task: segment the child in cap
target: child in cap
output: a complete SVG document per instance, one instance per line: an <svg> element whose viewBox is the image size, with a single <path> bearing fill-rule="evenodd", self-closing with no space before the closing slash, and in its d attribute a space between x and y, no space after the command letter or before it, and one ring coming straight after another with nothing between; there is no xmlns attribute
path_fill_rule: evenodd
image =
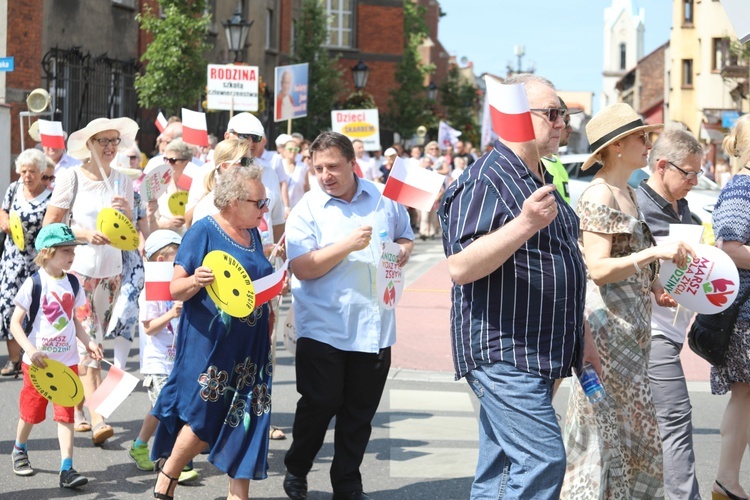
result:
<svg viewBox="0 0 750 500"><path fill-rule="evenodd" d="M140 311L139 316L140 370L144 377L144 385L147 389L152 409L173 368L176 353L175 346L175 339L182 307L182 301L147 301L145 289L140 295L139 301ZM144 249L146 258L149 262L174 262L177 250L181 242L181 236L174 231L161 229L155 231L147 238ZM159 422L149 411L145 417L137 439L131 445L129 455L135 462L138 469L146 471L154 470L154 464L149 458L148 442L155 432ZM179 483L197 479L198 475L190 463L180 475Z"/></svg>
<svg viewBox="0 0 750 500"><path fill-rule="evenodd" d="M73 263L75 246L86 243L77 241L73 232L66 224L54 223L41 228L35 242L35 247L38 252L35 262L41 268L23 283L14 302L16 306L10 324L11 332L25 352L22 359L23 386L20 395L20 416L12 457L14 473L20 476L27 476L35 473L28 459L27 442L33 426L45 420L48 400L35 389L30 380L29 367L32 363L38 367L45 368L47 358L61 362L77 374L79 358L77 340L84 344L94 359L102 359L101 346L95 343L86 332L74 313L74 309L85 304L85 296L76 277L67 273ZM59 480L60 487L73 488L86 484L89 480L73 469L73 437L74 407L64 407L53 403L54 420L58 422L58 437L62 458ZM38 308L39 314L32 310L32 304ZM24 328L23 322L26 317L28 325Z"/></svg>

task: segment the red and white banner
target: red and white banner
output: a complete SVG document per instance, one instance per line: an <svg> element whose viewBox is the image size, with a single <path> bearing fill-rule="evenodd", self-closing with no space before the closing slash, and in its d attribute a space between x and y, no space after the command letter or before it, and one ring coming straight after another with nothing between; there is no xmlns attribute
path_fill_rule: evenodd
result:
<svg viewBox="0 0 750 500"><path fill-rule="evenodd" d="M144 262L145 274L145 297L147 301L169 301L173 300L169 287L174 273L174 266L173 262Z"/></svg>
<svg viewBox="0 0 750 500"><path fill-rule="evenodd" d="M535 139L528 100L523 84L503 84L496 78L486 75L485 79L493 130L497 133L499 137L510 142L527 142Z"/></svg>
<svg viewBox="0 0 750 500"><path fill-rule="evenodd" d="M139 382L138 378L112 365L109 370L108 374L91 397L87 397L84 401L84 406L100 414L105 418L109 418L112 413L132 392L136 387Z"/></svg>
<svg viewBox="0 0 750 500"><path fill-rule="evenodd" d="M39 134L42 146L45 147L60 149L65 149L65 143L63 130L61 122L38 119Z"/></svg>
<svg viewBox="0 0 750 500"><path fill-rule="evenodd" d="M408 164L401 158L396 158L383 191L383 196L407 206L426 211L431 210L437 196L444 182L445 176L414 165Z"/></svg>
<svg viewBox="0 0 750 500"><path fill-rule="evenodd" d="M269 301L280 294L284 284L288 263L288 259L280 269L272 274L254 281L253 284L255 291L255 308Z"/></svg>
<svg viewBox="0 0 750 500"><path fill-rule="evenodd" d="M438 143L440 148L444 150L449 146L455 146L463 132L453 128L447 123L443 121L439 121L438 138Z"/></svg>
<svg viewBox="0 0 750 500"><path fill-rule="evenodd" d="M208 138L206 117L205 113L193 111L182 107L183 141L189 144L197 146L208 146Z"/></svg>
<svg viewBox="0 0 750 500"><path fill-rule="evenodd" d="M194 179L201 179L201 167L191 162L189 162L184 168L182 173L175 183L180 190L189 191L191 186Z"/></svg>
<svg viewBox="0 0 750 500"><path fill-rule="evenodd" d="M162 112L160 112L155 120L155 124L160 133L164 132L164 131L168 124L168 122Z"/></svg>

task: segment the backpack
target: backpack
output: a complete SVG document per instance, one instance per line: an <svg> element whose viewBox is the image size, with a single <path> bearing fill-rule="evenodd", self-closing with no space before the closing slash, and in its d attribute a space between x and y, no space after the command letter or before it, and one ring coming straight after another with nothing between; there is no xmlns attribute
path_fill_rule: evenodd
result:
<svg viewBox="0 0 750 500"><path fill-rule="evenodd" d="M31 297L31 303L23 327L27 336L31 331L39 308L41 296L41 280L38 270L31 277L33 283ZM66 273L74 295L74 301L80 288L79 280L73 275L69 273Z"/></svg>

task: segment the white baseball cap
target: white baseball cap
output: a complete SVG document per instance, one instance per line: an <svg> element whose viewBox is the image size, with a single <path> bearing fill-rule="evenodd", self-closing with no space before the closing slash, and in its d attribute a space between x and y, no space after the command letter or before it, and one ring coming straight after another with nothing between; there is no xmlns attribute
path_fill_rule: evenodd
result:
<svg viewBox="0 0 750 500"><path fill-rule="evenodd" d="M262 124L258 118L248 112L243 112L235 115L230 119L227 125L227 131L231 131L238 134L251 134L261 136L265 133Z"/></svg>
<svg viewBox="0 0 750 500"><path fill-rule="evenodd" d="M385 156L393 156L398 154L396 150L394 148L390 147L388 148L387 148L383 154Z"/></svg>
<svg viewBox="0 0 750 500"><path fill-rule="evenodd" d="M275 143L278 146L282 146L288 143L289 142L295 140L293 139L295 138L290 135L283 133L277 137Z"/></svg>
<svg viewBox="0 0 750 500"><path fill-rule="evenodd" d="M174 231L163 229L159 229L150 234L146 240L144 249L145 251L146 258L149 259L158 251L171 244L181 245L182 237Z"/></svg>

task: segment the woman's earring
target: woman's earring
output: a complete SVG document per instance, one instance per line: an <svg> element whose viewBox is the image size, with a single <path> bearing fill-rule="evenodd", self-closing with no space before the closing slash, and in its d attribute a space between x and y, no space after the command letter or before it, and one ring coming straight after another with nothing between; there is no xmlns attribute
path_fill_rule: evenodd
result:
<svg viewBox="0 0 750 500"><path fill-rule="evenodd" d="M618 158L622 158L622 154L620 153L618 153L617 156Z"/></svg>

